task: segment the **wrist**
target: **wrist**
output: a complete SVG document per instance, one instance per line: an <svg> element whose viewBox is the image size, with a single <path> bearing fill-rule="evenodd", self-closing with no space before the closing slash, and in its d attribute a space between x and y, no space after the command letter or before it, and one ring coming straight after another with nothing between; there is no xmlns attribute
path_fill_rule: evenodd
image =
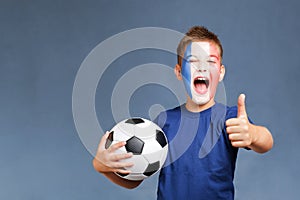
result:
<svg viewBox="0 0 300 200"><path fill-rule="evenodd" d="M105 173L108 172L107 169L107 167L103 164L95 157L92 162L93 162L93 166L96 171L101 173Z"/></svg>
<svg viewBox="0 0 300 200"><path fill-rule="evenodd" d="M257 139L258 141L257 132L257 127L254 125L250 123L249 124L249 133L251 137L251 141L249 147L250 149L255 143L256 145Z"/></svg>

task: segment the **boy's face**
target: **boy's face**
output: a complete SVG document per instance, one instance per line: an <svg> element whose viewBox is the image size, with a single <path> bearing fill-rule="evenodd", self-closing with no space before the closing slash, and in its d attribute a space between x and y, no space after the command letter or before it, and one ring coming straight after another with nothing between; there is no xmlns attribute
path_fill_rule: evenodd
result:
<svg viewBox="0 0 300 200"><path fill-rule="evenodd" d="M201 41L197 42L191 42L186 48L181 68L182 73L182 77L187 91L190 97L195 103L199 105L203 105L207 103L214 98L219 81L222 81L225 73L225 69L221 62L220 51L218 47L215 43L206 41Z"/></svg>

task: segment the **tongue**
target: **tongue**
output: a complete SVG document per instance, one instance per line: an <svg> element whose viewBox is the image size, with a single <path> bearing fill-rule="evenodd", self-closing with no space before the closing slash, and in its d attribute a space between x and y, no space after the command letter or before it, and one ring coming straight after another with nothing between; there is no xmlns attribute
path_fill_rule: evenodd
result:
<svg viewBox="0 0 300 200"><path fill-rule="evenodd" d="M205 83L196 83L195 85L195 89L197 93L201 94L205 94L207 92L207 88Z"/></svg>

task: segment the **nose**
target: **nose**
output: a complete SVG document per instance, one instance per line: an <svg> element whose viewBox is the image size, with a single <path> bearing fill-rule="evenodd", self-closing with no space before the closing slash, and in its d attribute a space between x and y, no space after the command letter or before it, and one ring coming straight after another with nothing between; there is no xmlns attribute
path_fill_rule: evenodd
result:
<svg viewBox="0 0 300 200"><path fill-rule="evenodd" d="M199 71L200 72L207 72L208 70L208 66L204 63L199 63L198 65L194 65L195 70Z"/></svg>
<svg viewBox="0 0 300 200"><path fill-rule="evenodd" d="M200 72L207 72L208 71L206 67L201 67L197 70Z"/></svg>

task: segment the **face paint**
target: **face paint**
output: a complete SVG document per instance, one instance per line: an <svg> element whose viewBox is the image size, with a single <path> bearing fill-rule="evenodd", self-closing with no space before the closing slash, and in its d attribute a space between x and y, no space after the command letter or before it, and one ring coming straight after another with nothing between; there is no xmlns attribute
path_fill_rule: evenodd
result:
<svg viewBox="0 0 300 200"><path fill-rule="evenodd" d="M220 76L220 62L219 53L218 49L214 43L206 42L192 42L187 46L182 64L182 74L186 90L191 99L198 105L203 105L210 101L215 95Z"/></svg>

